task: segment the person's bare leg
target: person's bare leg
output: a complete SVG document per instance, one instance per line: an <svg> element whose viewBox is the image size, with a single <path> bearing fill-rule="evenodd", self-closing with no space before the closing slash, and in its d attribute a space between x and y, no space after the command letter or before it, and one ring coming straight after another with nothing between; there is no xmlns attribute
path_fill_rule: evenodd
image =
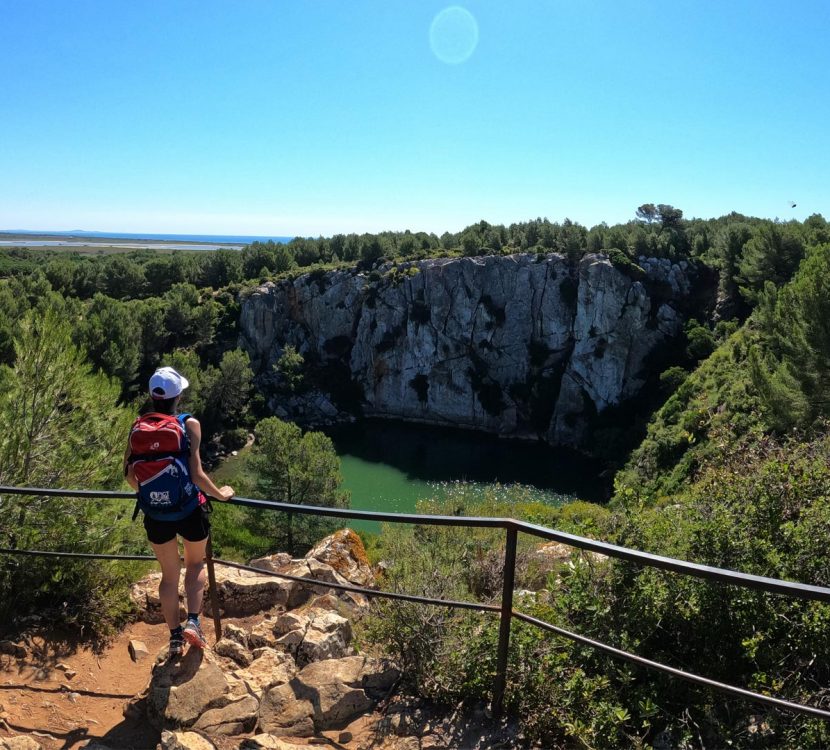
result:
<svg viewBox="0 0 830 750"><path fill-rule="evenodd" d="M200 613L201 609L205 584L205 569L204 560L208 538L197 542L184 540L185 582L185 591L188 613Z"/></svg>
<svg viewBox="0 0 830 750"><path fill-rule="evenodd" d="M152 544L153 551L161 566L162 578L159 587L159 597L162 611L166 624L172 630L180 625L178 591L180 572L180 560L177 540L174 539L163 544Z"/></svg>

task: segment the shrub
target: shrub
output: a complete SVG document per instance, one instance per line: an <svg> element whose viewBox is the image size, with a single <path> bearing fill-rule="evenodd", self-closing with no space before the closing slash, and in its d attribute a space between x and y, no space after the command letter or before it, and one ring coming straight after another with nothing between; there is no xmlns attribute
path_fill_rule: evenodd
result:
<svg viewBox="0 0 830 750"><path fill-rule="evenodd" d="M248 438L248 431L244 428L236 428L226 431L222 436L222 442L226 449L233 451L234 450L238 450L246 445Z"/></svg>

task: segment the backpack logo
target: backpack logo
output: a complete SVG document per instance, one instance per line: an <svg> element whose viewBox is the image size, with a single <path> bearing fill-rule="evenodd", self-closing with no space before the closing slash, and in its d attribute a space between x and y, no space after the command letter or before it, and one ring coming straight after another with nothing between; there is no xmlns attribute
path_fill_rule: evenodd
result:
<svg viewBox="0 0 830 750"><path fill-rule="evenodd" d="M149 493L151 502L155 504L168 503L170 500L170 491L152 491Z"/></svg>
<svg viewBox="0 0 830 750"><path fill-rule="evenodd" d="M160 444L159 442L155 442L150 446L150 450L156 451L157 450L160 448Z"/></svg>

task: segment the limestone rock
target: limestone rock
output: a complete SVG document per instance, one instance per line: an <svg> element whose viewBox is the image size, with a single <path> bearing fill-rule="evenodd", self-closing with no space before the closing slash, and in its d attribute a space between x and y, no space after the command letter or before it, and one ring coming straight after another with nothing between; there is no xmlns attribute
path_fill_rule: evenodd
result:
<svg viewBox="0 0 830 750"><path fill-rule="evenodd" d="M247 667L253 660L251 653L243 646L239 643L233 640L226 638L218 640L214 647L214 651L218 654L232 660L242 667Z"/></svg>
<svg viewBox="0 0 830 750"><path fill-rule="evenodd" d="M222 708L248 693L240 681L224 672L210 652L190 648L181 660L157 662L152 671L150 682L146 691L147 718L154 727L161 729L190 727L209 709Z"/></svg>
<svg viewBox="0 0 830 750"><path fill-rule="evenodd" d="M293 581L287 601L285 605L287 609L294 609L306 603L314 597L330 594L346 602L353 607L363 608L367 606L366 597L362 595L331 588L323 585L327 582L343 585L349 585L349 581L336 572L330 565L323 563L312 557L301 560L293 560L279 571L298 578L307 579L309 583ZM312 581L320 584L313 586Z"/></svg>
<svg viewBox="0 0 830 750"><path fill-rule="evenodd" d="M253 567L272 572L279 572L281 568L291 563L292 559L290 555L286 553L276 553L274 554L251 560L249 564Z"/></svg>
<svg viewBox="0 0 830 750"><path fill-rule="evenodd" d="M294 660L289 654L269 648L264 648L256 652L256 657L247 668L234 671L234 675L243 682L251 693L259 695L274 685L284 684L290 681L296 673L297 669Z"/></svg>
<svg viewBox="0 0 830 750"><path fill-rule="evenodd" d="M301 745L295 744L270 734L259 734L243 740L239 747L239 750L307 750L309 746L305 744Z"/></svg>
<svg viewBox="0 0 830 750"><path fill-rule="evenodd" d="M21 735L7 738L0 738L0 750L43 750L42 745L29 736Z"/></svg>
<svg viewBox="0 0 830 750"><path fill-rule="evenodd" d="M313 606L285 613L278 618L274 627L275 634L279 635L276 645L294 656L299 667L314 661L343 657L351 654L352 627L349 620L336 613Z"/></svg>
<svg viewBox="0 0 830 750"><path fill-rule="evenodd" d="M163 731L160 744L161 750L216 750L215 745L202 735L192 731L179 732L173 731Z"/></svg>
<svg viewBox="0 0 830 750"><path fill-rule="evenodd" d="M304 629L307 625L308 618L297 612L292 611L288 611L277 617L273 625L273 631L275 635L282 636L293 631Z"/></svg>
<svg viewBox="0 0 830 750"><path fill-rule="evenodd" d="M223 638L234 641L246 649L249 648L248 639L248 633L242 628L232 623L225 623L222 628L223 632Z"/></svg>
<svg viewBox="0 0 830 750"><path fill-rule="evenodd" d="M546 439L553 444L579 444L589 429L592 410L597 412L635 396L643 386L646 356L682 329L685 305L708 281L693 263L640 257L637 278L614 266L606 255L587 254L574 269L566 257L553 253L424 260L378 266L371 279L354 269L311 274L257 287L241 301L240 345L249 352L260 386L275 385L279 379L272 366L289 345L323 363L345 368L362 391L364 414L445 425L449 424L519 437L536 437L540 412L527 386L562 382L562 393L553 392L543 412L545 420L552 411ZM300 402L276 404L291 418L302 419L308 411L319 421L340 418L321 393Z"/></svg>
<svg viewBox="0 0 830 750"><path fill-rule="evenodd" d="M587 254L580 260L577 301L572 333L573 347L563 377L559 395L548 435L550 442L578 445L583 442L588 425L586 414L600 412L637 394L645 383L645 358L661 343L682 330L682 318L670 305L655 306L644 282L633 279L616 269L604 255Z"/></svg>
<svg viewBox="0 0 830 750"><path fill-rule="evenodd" d="M248 695L239 700L220 708L210 709L201 715L193 725L194 729L203 731L211 736L220 735L236 735L252 731L257 721L259 702L254 696Z"/></svg>
<svg viewBox="0 0 830 750"><path fill-rule="evenodd" d="M373 587L375 582L362 540L355 532L347 528L339 530L328 536L317 544L305 555L306 559L313 558L332 567L336 572L346 580L358 586L369 588Z"/></svg>
<svg viewBox="0 0 830 750"><path fill-rule="evenodd" d="M373 708L377 700L384 697L400 676L398 672L383 661L362 656L352 656L339 659L330 659L310 664L304 668L288 683L272 687L264 693L260 704L259 727L264 732L279 736L307 736L314 732L344 728L351 720Z"/></svg>
<svg viewBox="0 0 830 750"><path fill-rule="evenodd" d="M217 588L222 614L227 617L242 617L280 607L293 608L301 605L313 597L335 591L322 584L329 582L344 584L350 583L330 566L314 558L294 560L282 554L253 561L262 569L321 583L313 585L278 577L230 568L217 567ZM353 606L366 607L366 599L362 595L343 592L338 595ZM274 641L261 632L254 636L251 646L270 645ZM209 596L205 601L205 612L210 615L212 610ZM265 637L258 640L259 634Z"/></svg>
<svg viewBox="0 0 830 750"><path fill-rule="evenodd" d="M315 708L314 721L317 731L342 728L352 719L373 707L375 701L384 696L399 677L398 672L381 661L363 656L351 656L311 663L300 671L295 680L302 693L315 696Z"/></svg>
<svg viewBox="0 0 830 750"><path fill-rule="evenodd" d="M295 691L293 682L274 686L264 692L260 703L258 725L259 729L266 733L281 737L285 736L294 737L310 736L315 730L313 718L314 708L311 700L301 697Z"/></svg>
<svg viewBox="0 0 830 750"><path fill-rule="evenodd" d="M139 640L131 639L128 645L128 650L132 661L137 662L149 656L149 650L145 643Z"/></svg>
<svg viewBox="0 0 830 750"><path fill-rule="evenodd" d="M247 635L249 647L254 650L264 647L274 647L277 637L274 632L275 617L267 617L254 625L251 630Z"/></svg>
<svg viewBox="0 0 830 750"><path fill-rule="evenodd" d="M218 597L222 614L227 617L242 617L268 610L276 606L285 605L293 588L293 582L269 576L217 565L216 573ZM205 597L205 613L212 615L212 608L210 597Z"/></svg>
<svg viewBox="0 0 830 750"><path fill-rule="evenodd" d="M311 617L305 630L302 641L297 648L296 657L297 664L301 667L311 662L351 655L352 628L349 620L333 612L328 612Z"/></svg>
<svg viewBox="0 0 830 750"><path fill-rule="evenodd" d="M549 573L555 573L564 565L570 562L575 556L592 564L597 564L609 559L605 555L580 549L558 542L546 542L538 546L529 553L526 568L526 573L522 584L536 591L545 587Z"/></svg>

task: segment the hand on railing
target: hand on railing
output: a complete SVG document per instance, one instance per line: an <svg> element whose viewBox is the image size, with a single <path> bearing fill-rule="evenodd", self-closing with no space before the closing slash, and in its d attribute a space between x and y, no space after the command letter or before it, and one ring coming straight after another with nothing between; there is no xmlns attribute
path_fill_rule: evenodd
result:
<svg viewBox="0 0 830 750"><path fill-rule="evenodd" d="M230 500L234 496L235 492L231 486L226 485L219 488L219 493L215 496L216 499L224 502Z"/></svg>

